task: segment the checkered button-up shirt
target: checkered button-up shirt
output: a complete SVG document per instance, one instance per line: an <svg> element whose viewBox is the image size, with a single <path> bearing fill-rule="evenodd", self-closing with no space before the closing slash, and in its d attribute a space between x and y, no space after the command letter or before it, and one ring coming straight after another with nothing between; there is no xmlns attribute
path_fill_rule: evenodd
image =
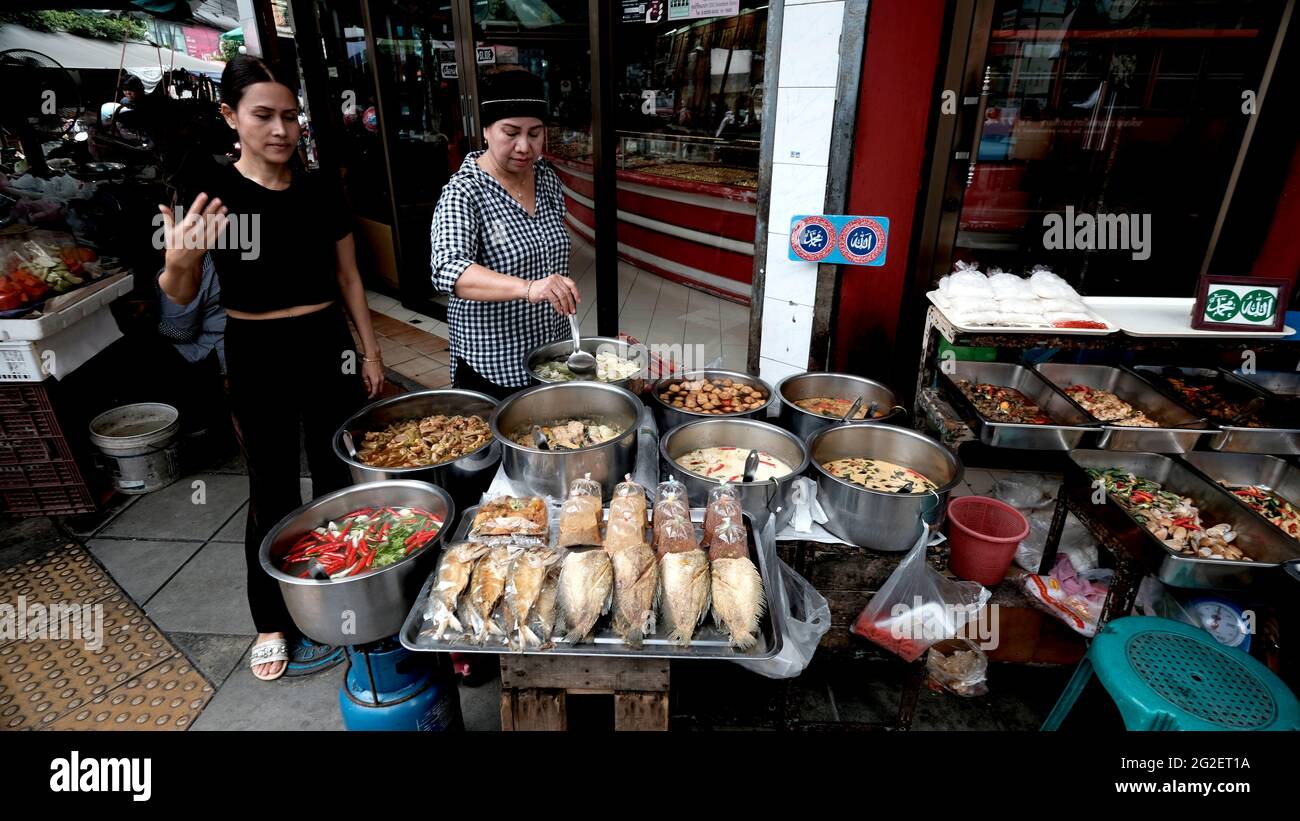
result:
<svg viewBox="0 0 1300 821"><path fill-rule="evenodd" d="M457 278L475 262L496 272L529 280L540 280L552 274L569 274L570 239L564 224L565 207L560 180L548 163L541 159L535 164L536 204L532 217L476 160L483 152L471 152L444 187L434 213L431 234L433 282L436 291L450 295L448 313L454 380L456 359L462 359L488 380L502 386L525 386L530 382L523 359L531 349L569 335L568 320L545 301L532 305L523 300L488 302L462 299L453 294Z"/></svg>

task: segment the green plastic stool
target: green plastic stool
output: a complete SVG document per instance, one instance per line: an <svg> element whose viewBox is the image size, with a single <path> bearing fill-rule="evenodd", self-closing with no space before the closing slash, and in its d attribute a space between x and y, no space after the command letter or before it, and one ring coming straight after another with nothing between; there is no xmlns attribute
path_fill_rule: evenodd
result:
<svg viewBox="0 0 1300 821"><path fill-rule="evenodd" d="M1244 652L1218 644L1208 633L1191 625L1162 618L1134 616L1112 620L1099 631L1041 730L1057 730L1095 673L1118 708L1128 730L1300 730L1300 701L1275 674Z"/></svg>

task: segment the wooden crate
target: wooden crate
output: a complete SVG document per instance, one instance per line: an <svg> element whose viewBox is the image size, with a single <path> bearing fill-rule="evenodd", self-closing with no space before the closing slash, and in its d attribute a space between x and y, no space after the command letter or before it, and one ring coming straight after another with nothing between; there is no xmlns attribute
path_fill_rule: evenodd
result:
<svg viewBox="0 0 1300 821"><path fill-rule="evenodd" d="M500 655L501 678L501 730L568 730L567 711L569 696L612 695L614 703L613 725L615 730L667 730L669 715L669 663L667 659L525 655Z"/></svg>

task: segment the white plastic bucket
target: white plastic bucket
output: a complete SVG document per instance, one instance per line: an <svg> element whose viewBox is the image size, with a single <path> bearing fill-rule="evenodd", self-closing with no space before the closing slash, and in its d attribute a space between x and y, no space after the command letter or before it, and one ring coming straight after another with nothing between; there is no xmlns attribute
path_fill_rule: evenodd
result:
<svg viewBox="0 0 1300 821"><path fill-rule="evenodd" d="M145 494L164 487L179 479L180 467L177 438L180 429L179 412L172 406L159 403L138 403L113 409L97 416L90 422L90 440L101 452L116 489L125 494Z"/></svg>

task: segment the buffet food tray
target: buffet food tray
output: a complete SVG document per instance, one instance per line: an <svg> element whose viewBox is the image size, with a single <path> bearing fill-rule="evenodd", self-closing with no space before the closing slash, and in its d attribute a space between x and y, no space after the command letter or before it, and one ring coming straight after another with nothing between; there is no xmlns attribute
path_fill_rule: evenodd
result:
<svg viewBox="0 0 1300 821"><path fill-rule="evenodd" d="M1182 461L1154 453L1118 453L1106 451L1081 450L1072 452L1065 476L1065 489L1077 502L1087 505L1095 518L1134 555L1141 557L1148 570L1169 586L1192 589L1243 589L1264 581L1271 582L1287 578L1280 572L1282 564L1300 559L1300 545L1248 510L1244 510L1232 494ZM1213 523L1229 523L1238 535L1234 543L1254 562L1184 556L1167 547L1107 493L1100 505L1094 502L1099 491L1086 471L1118 468L1160 484L1164 489L1192 499L1207 526Z"/></svg>
<svg viewBox="0 0 1300 821"><path fill-rule="evenodd" d="M1300 428L1234 426L1229 424L1233 420L1211 412L1206 414L1221 430L1210 440L1209 447L1213 450L1237 453L1290 455L1300 454ZM1260 398L1266 403L1259 411L1270 421L1275 422L1286 415L1282 401L1257 385L1229 371L1217 369L1179 367L1173 368L1187 376L1212 380L1223 385L1226 393L1234 391L1251 399ZM1146 365L1132 368L1133 372L1172 400L1180 403L1182 399L1163 374L1168 366ZM1188 407L1194 413L1201 413L1199 409Z"/></svg>
<svg viewBox="0 0 1300 821"><path fill-rule="evenodd" d="M1182 457L1210 481L1230 489L1238 487L1257 486L1273 493L1294 505L1300 505L1300 469L1279 458L1265 455L1231 453L1195 452ZM1275 530L1281 530L1269 520L1250 508L1246 502L1229 493L1244 511Z"/></svg>
<svg viewBox="0 0 1300 821"><path fill-rule="evenodd" d="M1167 397L1132 372L1106 365L1055 363L1039 363L1034 370L1057 391L1059 395L1092 421L1093 417L1065 393L1067 386L1078 384L1113 393L1162 426L1157 428L1130 427L1095 421L1102 428L1094 446L1102 450L1180 454L1192 450L1201 437L1218 433L1216 429L1203 419Z"/></svg>
<svg viewBox="0 0 1300 821"><path fill-rule="evenodd" d="M654 634L646 637L640 650L629 647L611 627L612 612L599 618L592 642L572 644L557 636L552 647L515 650L503 644L478 645L459 636L445 636L438 641L420 631L428 624L424 615L432 587L438 577L436 567L425 582L399 634L400 642L408 649L420 652L440 652L547 655L600 656L683 659L767 659L778 655L782 645L783 611L772 605L782 593L774 538L766 540L756 529L751 514L744 513L750 555L763 581L764 606L755 647L746 652L736 650L714 624L710 613L697 628L689 647L680 647L669 641L660 616ZM442 541L442 549L465 540L478 509L476 505L464 511L453 537ZM550 543L553 547L558 537L558 506L550 506ZM699 536L705 512L705 508L692 508L691 516ZM607 521L608 507L601 516Z"/></svg>
<svg viewBox="0 0 1300 821"><path fill-rule="evenodd" d="M1065 451L1078 447L1084 437L1096 432L1097 424L1065 397L1055 392L1047 382L1028 369L1016 364L993 362L952 361L944 363L938 377L954 406L984 444L994 447L1022 449ZM1063 423L1054 425L1002 422L985 418L956 383L962 378L976 384L987 383L1019 391L1053 419Z"/></svg>

